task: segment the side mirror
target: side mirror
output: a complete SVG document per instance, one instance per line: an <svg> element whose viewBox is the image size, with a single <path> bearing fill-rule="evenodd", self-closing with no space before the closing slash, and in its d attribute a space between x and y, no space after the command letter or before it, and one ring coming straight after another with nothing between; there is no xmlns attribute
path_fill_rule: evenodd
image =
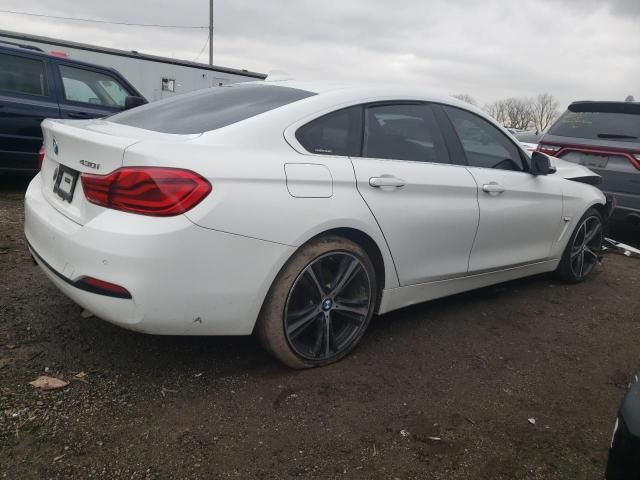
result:
<svg viewBox="0 0 640 480"><path fill-rule="evenodd" d="M551 164L551 160L549 156L543 153L538 151L533 151L531 158L531 167L530 172L534 175L546 175L551 174L556 172L556 168Z"/></svg>
<svg viewBox="0 0 640 480"><path fill-rule="evenodd" d="M125 99L125 103L124 110L128 110L148 103L148 102L144 97L136 96L127 96Z"/></svg>

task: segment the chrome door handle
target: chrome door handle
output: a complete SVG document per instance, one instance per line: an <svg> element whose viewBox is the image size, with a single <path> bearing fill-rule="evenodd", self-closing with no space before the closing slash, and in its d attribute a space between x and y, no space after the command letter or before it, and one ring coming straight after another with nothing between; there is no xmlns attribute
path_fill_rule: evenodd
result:
<svg viewBox="0 0 640 480"><path fill-rule="evenodd" d="M488 184L484 184L482 188L484 192L491 194L499 194L504 192L505 191L505 187L497 183L493 182Z"/></svg>
<svg viewBox="0 0 640 480"><path fill-rule="evenodd" d="M395 177L390 177L383 176L381 177L370 177L369 182L370 186L375 187L401 187L406 185L406 181L402 179Z"/></svg>

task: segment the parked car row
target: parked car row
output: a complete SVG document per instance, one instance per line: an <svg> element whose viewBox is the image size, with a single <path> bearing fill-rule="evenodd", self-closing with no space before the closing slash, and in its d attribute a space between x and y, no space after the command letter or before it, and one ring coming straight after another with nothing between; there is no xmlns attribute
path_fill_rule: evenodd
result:
<svg viewBox="0 0 640 480"><path fill-rule="evenodd" d="M41 124L45 118L80 119L103 117L144 102L139 92L116 70L60 57L43 52L36 47L0 42L0 172L22 173L35 173L37 169L37 154L43 142Z"/></svg>
<svg viewBox="0 0 640 480"><path fill-rule="evenodd" d="M542 134L534 131L524 131L512 133L523 146L527 151L531 152L536 151Z"/></svg>

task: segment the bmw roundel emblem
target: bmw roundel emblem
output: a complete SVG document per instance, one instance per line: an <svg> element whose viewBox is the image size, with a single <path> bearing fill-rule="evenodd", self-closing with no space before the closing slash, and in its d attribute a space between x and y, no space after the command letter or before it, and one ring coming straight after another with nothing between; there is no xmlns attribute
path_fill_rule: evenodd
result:
<svg viewBox="0 0 640 480"><path fill-rule="evenodd" d="M59 149L58 145L55 139L55 137L53 137L52 143L54 152L57 156L58 155Z"/></svg>

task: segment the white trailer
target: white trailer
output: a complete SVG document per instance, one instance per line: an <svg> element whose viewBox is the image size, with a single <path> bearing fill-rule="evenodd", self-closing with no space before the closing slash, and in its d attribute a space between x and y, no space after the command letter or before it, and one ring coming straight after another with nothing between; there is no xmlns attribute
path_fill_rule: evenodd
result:
<svg viewBox="0 0 640 480"><path fill-rule="evenodd" d="M126 51L22 33L0 30L0 41L36 46L45 52L116 69L150 101L213 86L221 86L232 83L266 79L265 74L243 70L216 66L140 53L136 51Z"/></svg>

